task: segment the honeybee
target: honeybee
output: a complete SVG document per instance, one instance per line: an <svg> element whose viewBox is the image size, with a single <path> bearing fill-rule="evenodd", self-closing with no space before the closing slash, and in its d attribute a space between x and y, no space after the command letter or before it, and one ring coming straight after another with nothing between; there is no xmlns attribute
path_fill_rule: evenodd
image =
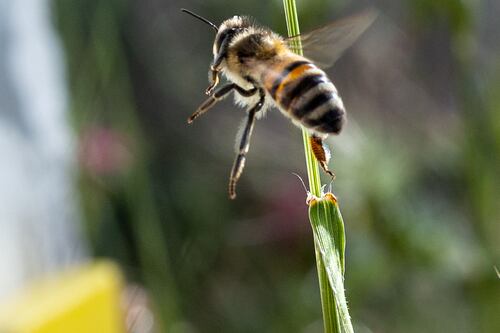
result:
<svg viewBox="0 0 500 333"><path fill-rule="evenodd" d="M229 181L229 197L233 200L236 196L236 185L243 171L255 120L263 116L271 106L278 109L295 124L306 129L310 135L310 144L315 157L324 171L334 178L334 174L328 169L329 151L322 141L330 134L339 134L346 121L345 108L336 88L322 69L330 67L343 51L347 49L375 19L377 13L373 10L368 10L362 13L315 30L307 34L285 38L265 27L256 25L248 16L234 16L224 21L218 27L207 19L183 8L182 11L210 25L216 32L213 48L214 57L209 72L209 85L205 92L209 96L188 119L189 124L233 91L236 103L247 108L246 120L242 129L237 147L237 155L232 168ZM219 82L219 74L223 74L230 82L215 90ZM292 51L299 45L303 47L304 57Z"/></svg>

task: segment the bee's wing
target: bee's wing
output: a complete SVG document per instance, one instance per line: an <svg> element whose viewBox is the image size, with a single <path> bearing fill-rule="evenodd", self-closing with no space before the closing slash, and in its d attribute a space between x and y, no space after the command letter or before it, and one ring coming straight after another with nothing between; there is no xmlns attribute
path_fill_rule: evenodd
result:
<svg viewBox="0 0 500 333"><path fill-rule="evenodd" d="M341 56L343 52L353 44L357 39L373 22L377 16L377 11L373 9L369 9L358 14L329 24L323 27L314 30L308 33L290 37L285 40L288 46L293 50L297 45L301 45L303 50L304 56L312 61L321 68L327 68L333 65L336 60Z"/></svg>

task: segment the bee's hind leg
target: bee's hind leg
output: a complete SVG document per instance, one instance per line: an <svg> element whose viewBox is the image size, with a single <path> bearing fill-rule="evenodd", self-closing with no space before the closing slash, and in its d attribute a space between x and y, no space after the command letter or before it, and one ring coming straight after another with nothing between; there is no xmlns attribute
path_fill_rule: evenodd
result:
<svg viewBox="0 0 500 333"><path fill-rule="evenodd" d="M233 83L224 86L219 89L211 96L201 104L199 108L189 117L187 121L190 125L196 118L208 111L212 106L222 99L234 89L235 89L242 95L246 97L253 96L257 91L256 87L251 89L246 90L239 86Z"/></svg>
<svg viewBox="0 0 500 333"><path fill-rule="evenodd" d="M335 179L335 174L328 169L328 164L330 157L330 152L328 148L321 138L317 136L313 135L310 138L310 143L313 154L323 170L333 178L331 179Z"/></svg>
<svg viewBox="0 0 500 333"><path fill-rule="evenodd" d="M261 110L264 104L265 97L265 93L262 89L258 89L260 96L260 98L256 105L251 108L248 112L247 119L242 134L241 140L237 151L237 155L232 168L229 181L229 196L232 200L236 198L236 185L243 171L246 159L246 155L248 152L250 143L250 139L252 132L254 126L256 113Z"/></svg>

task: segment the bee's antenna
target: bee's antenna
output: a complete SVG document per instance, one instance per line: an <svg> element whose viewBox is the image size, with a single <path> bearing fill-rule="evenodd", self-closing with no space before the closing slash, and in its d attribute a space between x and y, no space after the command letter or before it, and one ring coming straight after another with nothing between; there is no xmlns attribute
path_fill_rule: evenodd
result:
<svg viewBox="0 0 500 333"><path fill-rule="evenodd" d="M212 27L217 33L218 31L218 27L207 19L186 9L182 8L181 11L190 15L206 23Z"/></svg>

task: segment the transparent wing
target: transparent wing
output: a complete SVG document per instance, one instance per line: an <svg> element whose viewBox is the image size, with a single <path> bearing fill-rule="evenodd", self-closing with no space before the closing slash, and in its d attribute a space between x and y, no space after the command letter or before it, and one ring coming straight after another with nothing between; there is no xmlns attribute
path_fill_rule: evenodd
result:
<svg viewBox="0 0 500 333"><path fill-rule="evenodd" d="M336 60L341 56L344 51L352 45L367 28L371 25L378 15L377 11L373 9L369 9L358 14L329 24L323 27L314 30L308 33L290 37L285 40L287 44L292 50L300 44L303 50L304 56L312 61L321 68L327 68L333 65Z"/></svg>

